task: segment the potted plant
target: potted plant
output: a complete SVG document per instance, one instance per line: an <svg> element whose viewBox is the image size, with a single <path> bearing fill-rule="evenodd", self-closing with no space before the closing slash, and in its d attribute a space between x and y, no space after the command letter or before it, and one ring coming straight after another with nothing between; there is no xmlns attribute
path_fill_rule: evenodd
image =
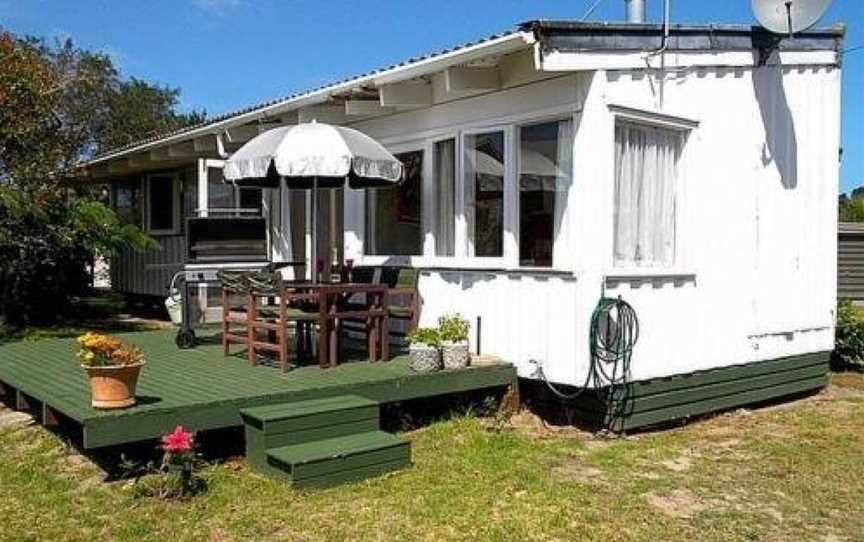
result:
<svg viewBox="0 0 864 542"><path fill-rule="evenodd" d="M425 373L440 370L441 366L440 339L438 329L434 328L417 328L409 333L407 337L409 345L410 368L416 372Z"/></svg>
<svg viewBox="0 0 864 542"><path fill-rule="evenodd" d="M468 343L469 321L459 314L441 316L438 321L439 325L439 331L442 348L443 365L445 369L453 369L467 367L469 360L469 347Z"/></svg>
<svg viewBox="0 0 864 542"><path fill-rule="evenodd" d="M91 393L91 403L94 408L106 409L125 408L135 404L135 390L140 371L145 364L143 352L137 347L124 344L117 338L107 335L89 332L77 338L76 345L76 355L89 378Z"/></svg>

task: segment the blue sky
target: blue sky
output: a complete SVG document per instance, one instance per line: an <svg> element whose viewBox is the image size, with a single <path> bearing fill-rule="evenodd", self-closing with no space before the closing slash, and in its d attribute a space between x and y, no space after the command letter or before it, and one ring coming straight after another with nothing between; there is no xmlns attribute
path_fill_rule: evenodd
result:
<svg viewBox="0 0 864 542"><path fill-rule="evenodd" d="M594 0L381 0L377 1L339 0L328 2L309 0L158 0L136 1L89 0L0 0L0 26L20 34L73 38L79 45L111 54L126 74L181 87L184 108L205 108L209 114L217 114L301 90L513 27L517 22L539 18L580 18ZM843 144L842 191L864 183L864 102L859 95L864 87L864 48L845 56L844 65ZM673 0L673 22L751 23L750 0ZM821 25L842 21L848 23L847 47L864 46L864 3L860 0L836 0ZM623 0L602 0L591 19L620 20L623 15ZM649 18L659 21L661 0L649 0Z"/></svg>

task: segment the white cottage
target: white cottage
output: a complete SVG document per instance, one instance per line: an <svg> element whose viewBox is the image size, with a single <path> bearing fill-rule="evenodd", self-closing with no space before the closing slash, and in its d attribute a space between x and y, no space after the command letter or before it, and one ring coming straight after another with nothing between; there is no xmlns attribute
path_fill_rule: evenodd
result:
<svg viewBox="0 0 864 542"><path fill-rule="evenodd" d="M455 310L482 324L479 347L514 363L530 389L542 398L545 385L530 385L544 378L559 392L559 400L585 421L626 429L822 388L834 339L842 26L783 37L749 26L674 26L533 21L505 33L211 120L204 124L103 154L84 165L82 175L111 184L118 208L178 251L114 261L114 283L120 290L163 293L168 269L181 263L183 215L223 206L259 206L261 194L220 185L220 163L251 137L271 127L315 120L355 127L383 143L406 163L407 179L398 189L330 192L313 214L307 193L265 190L263 209L269 224L269 254L272 261L293 261L310 252L311 216L319 217L320 254L366 266L394 265L420 268L421 326ZM624 386L579 394L592 368L591 315L603 295L628 301L638 316L640 331ZM155 288L143 275L159 275Z"/></svg>

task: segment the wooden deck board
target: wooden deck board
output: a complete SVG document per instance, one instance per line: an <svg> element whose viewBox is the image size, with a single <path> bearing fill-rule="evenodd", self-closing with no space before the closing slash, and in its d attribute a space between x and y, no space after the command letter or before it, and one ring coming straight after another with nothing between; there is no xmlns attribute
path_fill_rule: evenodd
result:
<svg viewBox="0 0 864 542"><path fill-rule="evenodd" d="M119 411L99 411L90 407L89 390L84 374L73 354L73 339L49 339L33 342L18 342L0 346L0 383L19 390L82 426L85 447L98 447L154 438L180 424L194 430L215 429L241 425L240 409L288 401L320 398L350 393L382 402L390 402L502 386L512 383L516 377L514 367L505 364L487 367L474 367L425 375L411 372L406 357L398 357L388 362L371 363L358 361L323 370L316 365L303 366L283 374L275 365L248 366L244 356L223 357L220 344L205 344L191 350L178 350L173 341L173 331L162 330L118 335L123 339L142 348L147 360L137 390L139 405Z"/></svg>

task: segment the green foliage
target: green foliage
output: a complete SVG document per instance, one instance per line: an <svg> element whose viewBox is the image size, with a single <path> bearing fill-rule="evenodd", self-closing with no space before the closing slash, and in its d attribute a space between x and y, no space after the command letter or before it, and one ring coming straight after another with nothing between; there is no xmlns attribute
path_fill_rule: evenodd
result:
<svg viewBox="0 0 864 542"><path fill-rule="evenodd" d="M3 186L0 190L0 313L8 324L18 325L53 322L63 308L68 307L69 298L86 290L88 277L84 265L89 256L83 246L75 241L74 232L68 226L68 208L62 200L46 199L35 202L22 201L18 194Z"/></svg>
<svg viewBox="0 0 864 542"><path fill-rule="evenodd" d="M158 244L134 225L122 223L114 211L102 203L91 199L79 199L72 203L70 216L71 226L75 233L77 241L81 243L84 248L101 256L108 256L127 246L141 250L157 248Z"/></svg>
<svg viewBox="0 0 864 542"><path fill-rule="evenodd" d="M839 200L839 220L842 222L864 222L864 198L858 197L848 198L844 197Z"/></svg>
<svg viewBox="0 0 864 542"><path fill-rule="evenodd" d="M70 296L80 293L87 287L86 265L127 245L139 249L153 248L156 243L133 225L124 224L94 193L96 187L78 183L73 190L67 180L80 160L158 132L175 129L203 121L203 113L178 113L179 90L135 79L123 80L109 56L77 48L70 40L52 45L36 38L22 38L0 30L0 316L11 325L41 324L53 321L68 304Z"/></svg>
<svg viewBox="0 0 864 542"><path fill-rule="evenodd" d="M140 139L202 122L207 118L204 112L193 111L189 113L178 113L176 109L179 103L180 89L155 85L133 77L126 81L119 82L108 100L110 121L100 130L98 143L100 149L124 146Z"/></svg>
<svg viewBox="0 0 864 542"><path fill-rule="evenodd" d="M162 131L171 130L201 122L205 114L197 112L186 114L175 111L179 101L179 89L154 85L135 78L124 81L108 55L76 48L70 39L51 47L43 40L18 37L0 30L0 178L31 188L56 188L58 179L78 162L100 152Z"/></svg>
<svg viewBox="0 0 864 542"><path fill-rule="evenodd" d="M438 328L420 327L410 332L407 336L407 340L409 344L425 344L429 346L438 347L441 343L441 337Z"/></svg>
<svg viewBox="0 0 864 542"><path fill-rule="evenodd" d="M442 341L454 343L462 342L468 340L469 326L469 321L460 314L443 315L438 320L440 336Z"/></svg>
<svg viewBox="0 0 864 542"><path fill-rule="evenodd" d="M26 197L32 192L11 186L0 186L0 314L7 323L15 326L52 323L70 307L70 298L86 292L90 280L85 267L96 256L107 256L125 246L141 249L150 248L156 243L134 226L122 224L113 211L100 202L82 198L71 202L61 193L39 190L32 201Z"/></svg>
<svg viewBox="0 0 864 542"><path fill-rule="evenodd" d="M836 371L855 370L860 371L864 370L864 320L849 300L842 300L838 305L835 338L835 348L831 359L832 370Z"/></svg>

